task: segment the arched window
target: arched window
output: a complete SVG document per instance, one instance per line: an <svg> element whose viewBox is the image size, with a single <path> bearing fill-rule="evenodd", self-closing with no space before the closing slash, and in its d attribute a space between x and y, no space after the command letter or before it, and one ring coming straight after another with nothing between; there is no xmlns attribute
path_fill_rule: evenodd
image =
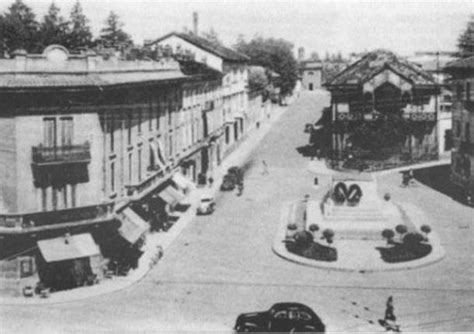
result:
<svg viewBox="0 0 474 334"><path fill-rule="evenodd" d="M373 111L374 106L373 102L373 95L371 92L368 92L364 93L364 111L365 113L369 113Z"/></svg>
<svg viewBox="0 0 474 334"><path fill-rule="evenodd" d="M309 71L308 74L309 75L314 75L314 72L313 71Z"/></svg>

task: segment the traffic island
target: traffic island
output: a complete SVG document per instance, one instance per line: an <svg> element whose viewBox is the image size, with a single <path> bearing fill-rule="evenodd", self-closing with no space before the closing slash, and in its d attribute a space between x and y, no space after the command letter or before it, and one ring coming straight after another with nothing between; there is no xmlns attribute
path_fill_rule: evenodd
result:
<svg viewBox="0 0 474 334"><path fill-rule="evenodd" d="M365 176L357 180L352 177L333 176L332 185L322 200L287 203L282 208L279 227L273 246L273 251L282 258L305 265L327 269L366 272L413 269L434 263L442 259L445 254L437 234L431 231L426 215L415 206L409 203L391 203L389 195L385 194L382 199L377 195L375 179Z"/></svg>

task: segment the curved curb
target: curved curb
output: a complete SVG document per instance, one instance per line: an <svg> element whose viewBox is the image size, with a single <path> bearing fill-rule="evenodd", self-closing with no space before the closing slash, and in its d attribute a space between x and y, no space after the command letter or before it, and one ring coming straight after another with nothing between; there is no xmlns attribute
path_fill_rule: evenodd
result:
<svg viewBox="0 0 474 334"><path fill-rule="evenodd" d="M403 263L390 264L386 263L380 263L371 268L342 266L336 262L335 263L331 263L308 259L289 252L286 248L283 242L285 238L287 221L286 220L291 203L288 202L283 204L280 214L280 223L272 246L272 250L275 254L284 259L295 263L320 269L324 269L338 271L368 273L373 272L390 271L407 270L416 269L436 263L442 260L446 254L444 249L440 243L439 237L434 233L431 234L430 238L433 248L431 253L427 256L421 259L411 261Z"/></svg>

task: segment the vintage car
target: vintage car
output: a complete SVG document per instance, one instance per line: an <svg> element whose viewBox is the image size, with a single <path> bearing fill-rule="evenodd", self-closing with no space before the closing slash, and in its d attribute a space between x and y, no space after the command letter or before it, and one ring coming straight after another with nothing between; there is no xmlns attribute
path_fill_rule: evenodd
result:
<svg viewBox="0 0 474 334"><path fill-rule="evenodd" d="M234 328L238 333L247 332L269 332L292 333L302 332L321 333L325 333L325 326L313 310L304 304L296 303L276 303L267 311L240 314L237 319Z"/></svg>
<svg viewBox="0 0 474 334"><path fill-rule="evenodd" d="M214 212L215 208L215 200L212 194L204 194L200 196L199 202L197 208L197 214L200 215L212 214Z"/></svg>

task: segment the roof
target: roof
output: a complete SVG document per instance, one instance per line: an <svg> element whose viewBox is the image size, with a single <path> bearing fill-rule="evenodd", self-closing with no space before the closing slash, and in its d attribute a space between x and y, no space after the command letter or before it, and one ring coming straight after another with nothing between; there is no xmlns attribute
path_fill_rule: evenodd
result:
<svg viewBox="0 0 474 334"><path fill-rule="evenodd" d="M181 71L186 75L195 76L202 76L222 79L223 73L210 67L203 63L197 62L193 60L178 60L180 67Z"/></svg>
<svg viewBox="0 0 474 334"><path fill-rule="evenodd" d="M99 87L125 84L140 83L175 80L188 77L179 71L154 71L130 72L80 73L75 74L67 73L8 73L6 74L0 73L0 89L41 88L56 88L65 87L69 88L95 86Z"/></svg>
<svg viewBox="0 0 474 334"><path fill-rule="evenodd" d="M445 69L449 70L452 69L474 69L474 56L470 56L472 57L463 58L450 62L445 66Z"/></svg>
<svg viewBox="0 0 474 334"><path fill-rule="evenodd" d="M155 44L160 42L172 36L178 37L194 45L207 51L228 61L235 62L247 62L251 59L249 57L241 53L229 48L225 47L221 45L215 44L204 38L191 34L175 32L172 32L160 38L149 44Z"/></svg>
<svg viewBox="0 0 474 334"><path fill-rule="evenodd" d="M416 85L435 85L435 82L431 75L418 66L398 57L392 52L385 50L376 50L369 53L339 73L331 80L325 86L352 85L360 85L370 80L376 75L386 69L389 69Z"/></svg>
<svg viewBox="0 0 474 334"><path fill-rule="evenodd" d="M38 247L46 262L54 262L67 260L100 255L100 250L89 233L83 233L85 234L71 235L51 239L41 240L37 241Z"/></svg>
<svg viewBox="0 0 474 334"><path fill-rule="evenodd" d="M132 244L138 241L145 232L149 230L149 225L134 211L130 207L126 207L121 213L121 225L119 229L119 232L122 236L124 238Z"/></svg>

